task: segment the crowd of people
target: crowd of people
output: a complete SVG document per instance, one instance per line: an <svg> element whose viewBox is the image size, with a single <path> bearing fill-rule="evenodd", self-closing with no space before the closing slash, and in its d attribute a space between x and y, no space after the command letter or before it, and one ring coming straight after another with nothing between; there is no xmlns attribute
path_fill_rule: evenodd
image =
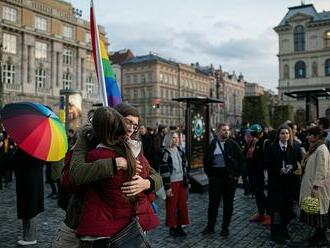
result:
<svg viewBox="0 0 330 248"><path fill-rule="evenodd" d="M1 164L0 169L0 189L12 181L13 170L15 175L17 198L17 214L23 225L23 238L17 242L20 246L37 244L36 222L35 217L44 210L43 172L45 166L46 178L51 190L48 197L58 200L59 206L65 210L65 217L57 230L52 244L52 248L99 247L150 247L146 233L160 225L155 200L157 195L166 201L166 224L172 237L187 236L187 232L182 228L190 223L187 198L187 193L190 187L185 149L185 137L183 128L159 126L157 130L141 125L141 118L137 109L129 104L119 104L113 108L101 107L88 113L88 121L76 132L69 129L68 136L69 150L62 161L47 163L33 158L18 148L4 130L0 139ZM226 237L230 234L230 224L232 216L235 211L234 198L240 177L243 184L244 194L255 196L257 213L248 221L270 226L272 240L277 243L284 244L290 239L288 224L295 218L313 227L314 231L308 242L313 245L327 245L326 232L329 225L330 185L330 170L329 147L330 142L329 119L319 118L317 123L310 123L306 129L300 131L296 124L287 121L275 130L256 124L246 124L239 130L231 130L229 124L221 123L215 127L210 144L206 144L207 148L203 160L205 172L209 180L209 193L208 211L205 217L206 226L201 231L203 235L214 235L221 200L223 211L221 236ZM317 212L310 211L311 201L316 202ZM297 205L300 209L298 217L296 209Z"/></svg>

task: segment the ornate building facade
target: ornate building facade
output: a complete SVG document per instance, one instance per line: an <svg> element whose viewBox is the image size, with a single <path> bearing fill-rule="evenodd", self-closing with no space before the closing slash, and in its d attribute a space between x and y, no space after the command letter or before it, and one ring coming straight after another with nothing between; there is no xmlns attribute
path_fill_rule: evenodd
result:
<svg viewBox="0 0 330 248"><path fill-rule="evenodd" d="M136 105L143 118L144 124L151 127L155 127L160 124L168 125L180 125L184 124L185 108L184 104L172 100L173 98L189 96L193 96L208 97L211 83L214 79L210 76L197 70L193 66L183 64L168 60L154 54L137 56L126 61L121 64L122 68L122 90L123 100Z"/></svg>
<svg viewBox="0 0 330 248"><path fill-rule="evenodd" d="M0 25L0 34L2 46L2 73L3 91L1 96L5 103L15 101L27 100L40 102L50 106L57 112L59 100L59 93L61 89L72 89L80 92L83 99L83 112L87 111L93 103L98 101L98 90L94 64L92 56L89 23L73 14L73 6L69 3L59 0L1 0L0 5L1 20ZM101 39L108 45L103 27L99 27Z"/></svg>
<svg viewBox="0 0 330 248"><path fill-rule="evenodd" d="M289 10L278 26L274 28L279 37L279 51L278 55L279 61L279 99L281 103L294 105L294 110L298 112L305 109L305 103L304 99L298 99L289 98L284 95L285 92L308 90L317 90L330 87L330 11L317 12L312 4L303 5L289 8ZM330 100L325 98L319 98L319 115L330 117Z"/></svg>

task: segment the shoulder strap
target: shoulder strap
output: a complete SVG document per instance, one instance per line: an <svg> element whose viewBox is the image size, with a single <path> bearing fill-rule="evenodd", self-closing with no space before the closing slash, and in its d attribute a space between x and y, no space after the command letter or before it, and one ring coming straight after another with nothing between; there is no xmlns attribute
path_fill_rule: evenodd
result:
<svg viewBox="0 0 330 248"><path fill-rule="evenodd" d="M221 145L220 141L217 139L218 144L223 155L225 156L225 154L224 150Z"/></svg>

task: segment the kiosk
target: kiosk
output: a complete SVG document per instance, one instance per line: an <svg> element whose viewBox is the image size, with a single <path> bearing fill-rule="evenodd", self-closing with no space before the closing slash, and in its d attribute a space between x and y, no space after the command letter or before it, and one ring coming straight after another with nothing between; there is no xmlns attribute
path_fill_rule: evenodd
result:
<svg viewBox="0 0 330 248"><path fill-rule="evenodd" d="M186 103L186 110L185 117L186 143L185 150L188 164L190 181L192 188L190 190L201 193L208 189L208 179L203 169L203 157L206 150L210 142L210 137L212 137L209 120L210 112L209 103L222 103L224 102L217 99L204 97L181 97L172 99L173 101L184 102Z"/></svg>

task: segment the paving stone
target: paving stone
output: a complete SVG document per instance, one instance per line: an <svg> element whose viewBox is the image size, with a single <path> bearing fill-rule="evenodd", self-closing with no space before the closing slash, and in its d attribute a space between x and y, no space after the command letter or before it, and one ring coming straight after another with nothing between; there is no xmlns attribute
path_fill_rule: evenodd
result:
<svg viewBox="0 0 330 248"><path fill-rule="evenodd" d="M168 228L164 225L165 219L165 205L163 200L155 200L158 206L161 223L160 227L148 233L148 238L154 247L162 247L175 248L179 247L186 248L193 247L200 248L207 247L214 248L219 247L224 248L229 247L242 248L249 247L253 248L260 247L290 247L288 246L280 246L270 241L270 231L259 224L249 223L249 218L256 212L255 199L253 198L244 196L242 189L237 189L234 205L234 213L231 224L229 237L225 238L220 236L222 213L222 207L220 207L218 220L214 235L202 235L201 233L207 223L207 214L208 194L189 194L188 203L191 224L183 228L188 233L188 237L172 238L169 234ZM0 248L16 248L16 241L21 237L22 231L21 221L17 220L16 211L16 203L15 186L13 182L9 187L0 191ZM45 211L37 216L38 230L38 244L33 248L49 248L57 228L64 217L64 211L57 207L56 200L45 198ZM299 241L305 239L309 236L311 229L298 222L294 221L289 228L292 240ZM48 185L45 185L45 196L48 195Z"/></svg>

